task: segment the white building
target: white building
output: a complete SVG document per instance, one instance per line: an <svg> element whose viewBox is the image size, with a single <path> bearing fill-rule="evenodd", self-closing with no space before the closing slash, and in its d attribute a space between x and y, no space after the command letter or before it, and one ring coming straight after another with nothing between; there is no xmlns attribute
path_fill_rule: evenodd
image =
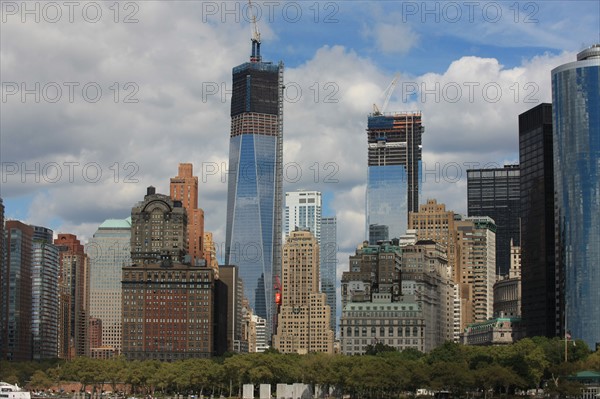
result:
<svg viewBox="0 0 600 399"><path fill-rule="evenodd" d="M309 191L300 190L293 192L287 192L285 198L285 223L284 234L286 239L296 227L303 229L308 228L320 244L321 232L321 222L322 204L321 193L317 191Z"/></svg>
<svg viewBox="0 0 600 399"><path fill-rule="evenodd" d="M131 265L130 243L131 237L131 217L123 220L109 219L102 223L96 232L86 245L85 250L89 257L90 285L90 293L89 316L102 320L102 347L114 348L117 354L121 352L122 330L122 322L121 318L122 308L121 284L122 276L122 267Z"/></svg>

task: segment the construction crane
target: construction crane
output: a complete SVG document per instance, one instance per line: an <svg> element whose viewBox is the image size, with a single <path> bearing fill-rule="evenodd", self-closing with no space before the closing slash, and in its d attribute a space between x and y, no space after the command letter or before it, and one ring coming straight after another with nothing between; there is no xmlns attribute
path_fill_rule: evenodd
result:
<svg viewBox="0 0 600 399"><path fill-rule="evenodd" d="M261 62L260 47L261 42L260 38L260 34L257 23L252 4L250 0L248 0L249 9L251 13L252 29L252 40L251 38L252 45L252 49L251 62Z"/></svg>
<svg viewBox="0 0 600 399"><path fill-rule="evenodd" d="M380 110L374 102L373 107L373 115L375 116L379 115L383 115L386 109L396 85L399 78L399 74L396 74L394 78L383 93L385 97L385 98L382 106Z"/></svg>

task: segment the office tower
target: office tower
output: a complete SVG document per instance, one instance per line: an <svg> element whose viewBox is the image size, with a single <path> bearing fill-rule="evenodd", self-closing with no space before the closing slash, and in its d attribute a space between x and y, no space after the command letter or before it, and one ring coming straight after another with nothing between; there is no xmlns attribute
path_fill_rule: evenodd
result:
<svg viewBox="0 0 600 399"><path fill-rule="evenodd" d="M32 307L31 294L32 284L31 279L32 257L32 244L33 228L19 221L9 220L5 222L6 238L6 259L2 273L2 335L2 359L17 361L26 361L31 359L31 313Z"/></svg>
<svg viewBox="0 0 600 399"><path fill-rule="evenodd" d="M131 258L132 264L147 264L162 263L165 267L174 262L181 263L190 263L187 250L187 214L180 201L173 200L168 196L157 194L155 188L150 185L143 201L139 202L132 208L131 217L132 232L131 237Z"/></svg>
<svg viewBox="0 0 600 399"><path fill-rule="evenodd" d="M317 191L297 190L299 191L286 193L285 206L285 221L284 232L286 237L297 228L311 231L317 240L320 250L320 283L321 291L327 295L327 303L330 307L331 313L330 321L332 330L336 331L336 293L337 241L337 217L322 217L322 194Z"/></svg>
<svg viewBox="0 0 600 399"><path fill-rule="evenodd" d="M177 176L170 179L170 196L173 201L180 201L187 213L188 228L187 233L187 248L193 264L204 259L204 241L204 211L198 208L198 177L193 175L193 165L190 163L180 163Z"/></svg>
<svg viewBox="0 0 600 399"><path fill-rule="evenodd" d="M188 358L209 357L213 355L213 302L214 286L213 269L199 266L190 266L175 262L168 266L164 266L159 263L138 264L123 268L122 292L123 306L122 354L129 360L150 360L174 361Z"/></svg>
<svg viewBox="0 0 600 399"><path fill-rule="evenodd" d="M469 217L462 220L454 220L457 231L457 251L456 256L458 268L458 276L461 293L461 329L466 328L468 324L485 321L493 317L493 286L496 281L496 264L495 260L496 252L496 227L493 220L488 217Z"/></svg>
<svg viewBox="0 0 600 399"><path fill-rule="evenodd" d="M557 335L557 278L555 260L554 203L554 180L552 122L552 104L543 103L519 115L519 151L520 173L521 246L522 280L522 312L524 329L527 336L543 336L552 337Z"/></svg>
<svg viewBox="0 0 600 399"><path fill-rule="evenodd" d="M122 267L130 265L131 261L131 218L125 219L108 219L102 223L92 237L84 247L89 258L90 280L90 287L89 294L90 300L89 313L90 317L101 321L101 346L112 349L113 353L120 353L122 336L121 303L122 305L121 290ZM90 350L94 351L99 346L94 346L90 336Z"/></svg>
<svg viewBox="0 0 600 399"><path fill-rule="evenodd" d="M103 346L102 339L102 320L94 317L90 317L88 321L88 335L90 343L90 353L92 348L100 348Z"/></svg>
<svg viewBox="0 0 600 399"><path fill-rule="evenodd" d="M259 353L263 352L269 348L267 336L267 324L265 319L251 313L248 316L248 332L247 337L248 349L248 353Z"/></svg>
<svg viewBox="0 0 600 399"><path fill-rule="evenodd" d="M565 302L564 315L565 325L563 331L569 331L574 339L582 339L593 349L600 344L600 171L600 61L600 43L577 54L577 61L562 65L552 70L553 150L554 159L555 213L557 237L556 257L559 274L564 276Z"/></svg>
<svg viewBox="0 0 600 399"><path fill-rule="evenodd" d="M370 224L368 234L369 241L369 245L376 245L384 241L389 241L389 225Z"/></svg>
<svg viewBox="0 0 600 399"><path fill-rule="evenodd" d="M267 320L270 334L275 321L273 288L274 276L280 276L281 261L282 195L283 102L283 62L276 65L269 62L263 62L260 53L260 38L255 36L252 40L252 53L250 61L233 68L233 82L231 106L231 128L230 139L225 263L238 265L245 289L245 294L255 314Z"/></svg>
<svg viewBox="0 0 600 399"><path fill-rule="evenodd" d="M7 358L5 354L6 324L5 316L6 318L5 306L8 302L7 276L5 274L7 270L6 263L5 229L4 212L4 207L2 198L0 196L0 305L0 360Z"/></svg>
<svg viewBox="0 0 600 399"><path fill-rule="evenodd" d="M217 251L212 232L204 232L204 238L203 242L204 246L204 255L206 262L207 267L209 267L218 272L219 267L217 259Z"/></svg>
<svg viewBox="0 0 600 399"><path fill-rule="evenodd" d="M215 353L219 356L226 352L239 352L239 342L242 338L242 303L243 287L241 287L241 281L238 267L233 265L221 265L219 268L219 278L215 280L215 326L216 324L214 343L215 341Z"/></svg>
<svg viewBox="0 0 600 399"><path fill-rule="evenodd" d="M32 243L32 270L31 274L32 318L31 322L32 336L32 360L55 359L58 355L58 330L59 308L58 285L60 267L59 262L58 248L53 243L53 230L38 226L31 226L33 230Z"/></svg>
<svg viewBox="0 0 600 399"><path fill-rule="evenodd" d="M402 260L401 291L403 296L408 297L412 295L417 304L426 327L423 332L423 351L427 352L444 343L453 339L454 311L454 284L451 279L446 254L446 247L431 240L419 240L415 244L402 246Z"/></svg>
<svg viewBox="0 0 600 399"><path fill-rule="evenodd" d="M424 240L401 246L389 243L373 246L363 243L349 259L350 270L342 274L342 316L340 322L341 351L345 354L363 354L367 346L379 343L395 347L399 350L413 348L422 351L429 351L447 340L452 339L453 329L453 288L447 269L447 262L443 247L430 240Z"/></svg>
<svg viewBox="0 0 600 399"><path fill-rule="evenodd" d="M428 199L426 203L419 206L418 212L410 212L409 215L408 229L416 231L419 240L432 240L445 246L448 264L452 272L453 281L458 281L456 274L457 270L456 263L456 229L454 223L455 215L453 211L447 211L443 203L438 204L436 199Z"/></svg>
<svg viewBox="0 0 600 399"><path fill-rule="evenodd" d="M131 221L131 252L132 264L122 267L122 352L128 360L144 360L151 359L171 361L195 357L210 357L213 353L214 325L214 273L213 269L182 262L190 259L186 250L187 217L180 201L174 201L168 196L156 193L154 187L148 187L146 196L132 208Z"/></svg>
<svg viewBox="0 0 600 399"><path fill-rule="evenodd" d="M58 247L59 253L59 325L58 329L59 341L58 349L60 358L71 359L77 356L84 356L88 355L89 343L87 337L89 288L88 259L83 246L74 234L59 234L53 244Z"/></svg>
<svg viewBox="0 0 600 399"><path fill-rule="evenodd" d="M330 309L326 304L326 294L319 292L319 246L316 239L310 231L295 231L290 233L283 248L282 283L281 304L277 326L277 332L273 337L273 347L283 353L294 353L305 354L311 352L318 352L333 353L333 332L330 327Z"/></svg>
<svg viewBox="0 0 600 399"><path fill-rule="evenodd" d="M320 245L321 229L322 203L321 192L313 191L298 190L294 192L287 192L285 195L285 223L284 232L286 237L297 228L303 229L308 229L315 237Z"/></svg>
<svg viewBox="0 0 600 399"><path fill-rule="evenodd" d="M520 230L519 226L520 208L520 170L518 165L505 165L504 168L484 169L475 169L467 171L468 216L487 216L493 219L496 225L496 275L507 275L510 267L510 244L511 238L516 245L520 245Z"/></svg>
<svg viewBox="0 0 600 399"><path fill-rule="evenodd" d="M406 232L409 212L418 210L421 170L421 161L422 149L421 142L423 131L421 112L388 115L376 114L369 115L367 132L368 144L368 174L366 200L366 233L369 234L370 226L375 224L388 226L390 239L399 237Z"/></svg>
<svg viewBox="0 0 600 399"><path fill-rule="evenodd" d="M336 289L337 273L337 218L335 217L321 217L321 224L320 253L320 268L321 290L326 296L327 300L327 304L330 308L330 329L335 332L337 327L336 319L337 317L337 293Z"/></svg>

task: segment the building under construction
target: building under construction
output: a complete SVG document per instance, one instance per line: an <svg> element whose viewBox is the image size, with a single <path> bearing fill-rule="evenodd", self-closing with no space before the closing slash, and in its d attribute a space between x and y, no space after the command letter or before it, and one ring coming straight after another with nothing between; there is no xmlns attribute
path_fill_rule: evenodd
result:
<svg viewBox="0 0 600 399"><path fill-rule="evenodd" d="M424 131L422 124L422 116L420 112L411 112L386 114L377 111L369 115L367 132L368 138L368 175L366 205L366 231L369 235L369 225L383 225L388 227L389 239L399 237L406 232L409 211L418 212L421 170L422 150L422 135Z"/></svg>

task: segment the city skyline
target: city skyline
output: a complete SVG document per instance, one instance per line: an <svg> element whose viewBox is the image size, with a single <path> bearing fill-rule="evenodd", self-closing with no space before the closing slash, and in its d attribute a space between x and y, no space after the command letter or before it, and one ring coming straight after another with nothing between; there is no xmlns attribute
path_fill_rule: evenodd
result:
<svg viewBox="0 0 600 399"><path fill-rule="evenodd" d="M170 7L158 3L137 3L133 9L121 9L118 16L106 7L100 24L91 24L76 13L76 22L60 21L54 24L41 19L40 23L6 14L1 41L3 80L2 158L2 194L7 219L19 219L27 223L49 227L57 233L74 233L85 244L105 219L126 217L147 186L156 184L158 192L168 192L168 180L178 162L192 162L199 178L199 207L206 211L206 229L214 233L219 261L225 260L225 211L222 204L226 197L231 69L249 56L250 23L246 19L213 13L198 3L180 4ZM400 81L387 109L392 112L422 111L427 133L423 137L423 187L419 203L435 197L456 212L466 214L466 170L493 163L497 166L518 161L518 114L551 99L550 70L572 60L578 51L598 41L598 4L589 2L537 4L533 10L520 3L515 11L509 4L487 3L491 13L497 5L503 12L498 21L477 11L474 23L469 21L467 6L459 4L463 17L453 20L451 10L440 7L427 17L426 10L409 10L397 2L374 5L370 2L318 3L318 19L310 4L297 3L303 15L296 23L279 9L270 23L265 4L259 25L263 36L265 59L286 62L285 142L284 147L284 192L301 187L322 191L324 214L338 215L338 273L346 268L348 256L364 238L364 204L367 162L364 139L367 116L394 74L400 71ZM14 87L6 83L42 84L58 81L65 97L55 103L44 100L54 92L40 92L40 103L31 95L6 95ZM82 98L80 87L95 81L103 90L101 101L93 103ZM69 103L67 87L60 82L80 82L75 100ZM162 27L163 17L182 21L182 31ZM415 85L435 91L425 99L410 95ZM498 84L503 94L495 103L492 89ZM479 83L470 102L468 82ZM491 90L487 99L480 89L488 83ZM577 8L581 13L561 12L561 7ZM462 88L462 96L454 103L456 86ZM123 23L127 15L139 21L130 25ZM38 54L54 62L40 62ZM146 34L156 40L138 40ZM57 40L58 47L45 40ZM303 92L296 97L294 87ZM389 40L400 35L404 40Z"/></svg>

